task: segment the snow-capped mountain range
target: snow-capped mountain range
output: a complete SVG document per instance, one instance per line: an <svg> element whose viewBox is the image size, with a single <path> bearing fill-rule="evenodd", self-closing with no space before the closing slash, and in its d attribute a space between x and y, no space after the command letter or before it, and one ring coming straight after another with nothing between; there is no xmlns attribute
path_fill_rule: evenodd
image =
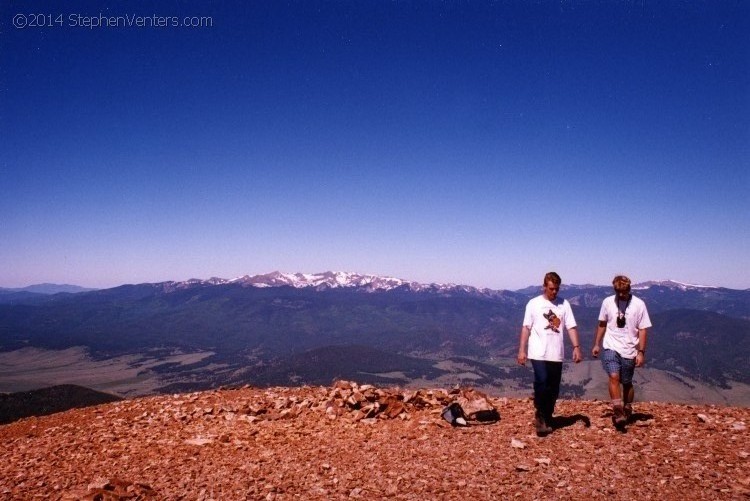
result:
<svg viewBox="0 0 750 501"><path fill-rule="evenodd" d="M508 291L474 287L467 285L433 283L427 284L391 277L340 271L329 271L318 273L286 273L275 271L270 273L252 276L246 275L232 279L226 279L213 277L207 280L193 279L182 282L165 282L167 288L180 288L192 285L219 285L235 283L259 288L268 287L290 286L296 288L310 288L319 289L342 288L356 289L367 292L386 291L399 288L415 292L425 291L446 293L451 292L462 292L490 296L494 296ZM718 287L691 284L670 280L663 281L649 281L633 285L633 290L645 290L654 287L662 287L674 290L698 290L717 289ZM601 286L589 284L581 285L567 284L563 287L568 290L574 290L596 288ZM517 292L537 291L537 287L532 286Z"/></svg>
<svg viewBox="0 0 750 501"><path fill-rule="evenodd" d="M713 289L717 289L718 287L713 286L690 284L685 283L672 280L667 280L663 281L649 281L637 284L632 286L632 289L637 290L649 289L654 286L666 287L671 289L688 290Z"/></svg>
<svg viewBox="0 0 750 501"><path fill-rule="evenodd" d="M208 285L239 284L246 286L262 288L271 287L290 286L296 288L328 289L333 288L349 288L368 292L381 291L386 291L400 288L414 292L427 291L439 292L458 291L489 294L495 291L462 285L430 283L425 284L393 277L337 271L329 271L311 274L305 273L286 273L275 271L271 273L251 276L246 275L232 279L226 279L214 277L207 280L193 279L182 282L166 282L164 285L170 288L180 288L197 284Z"/></svg>

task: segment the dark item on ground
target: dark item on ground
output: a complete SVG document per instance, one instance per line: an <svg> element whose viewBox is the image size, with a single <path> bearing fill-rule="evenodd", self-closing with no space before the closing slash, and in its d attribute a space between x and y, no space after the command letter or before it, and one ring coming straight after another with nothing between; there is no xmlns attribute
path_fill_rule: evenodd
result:
<svg viewBox="0 0 750 501"><path fill-rule="evenodd" d="M500 420L500 415L498 411L490 401L487 395L472 388L457 388L450 392L455 396L455 401L445 408L442 413L443 418L455 426L466 426L470 424L489 424L494 423Z"/></svg>

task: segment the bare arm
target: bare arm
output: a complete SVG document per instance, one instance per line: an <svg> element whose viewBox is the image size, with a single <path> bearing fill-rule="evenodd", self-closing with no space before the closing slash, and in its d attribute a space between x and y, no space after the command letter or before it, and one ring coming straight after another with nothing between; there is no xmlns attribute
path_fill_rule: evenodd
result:
<svg viewBox="0 0 750 501"><path fill-rule="evenodd" d="M517 358L517 362L521 365L525 365L527 360L527 348L528 340L530 335L530 331L528 327L523 326L521 330L520 337L520 341L519 350Z"/></svg>
<svg viewBox="0 0 750 501"><path fill-rule="evenodd" d="M574 363L579 363L582 359L581 352L577 327L570 328L572 329L567 329L569 337L573 347L573 359Z"/></svg>
<svg viewBox="0 0 750 501"><path fill-rule="evenodd" d="M606 330L606 321L599 321L597 327L595 335L595 340L594 345L592 349L592 355L595 359L599 355L601 347L601 343Z"/></svg>
<svg viewBox="0 0 750 501"><path fill-rule="evenodd" d="M647 329L638 329L638 351L636 357L636 366L639 367L643 366L645 363L645 352L647 340Z"/></svg>

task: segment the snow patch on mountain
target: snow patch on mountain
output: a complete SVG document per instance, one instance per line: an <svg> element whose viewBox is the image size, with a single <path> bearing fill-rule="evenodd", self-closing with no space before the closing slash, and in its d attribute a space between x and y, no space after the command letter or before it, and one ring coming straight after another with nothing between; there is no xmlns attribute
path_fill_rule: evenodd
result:
<svg viewBox="0 0 750 501"><path fill-rule="evenodd" d="M631 288L635 290L641 290L648 289L655 286L666 287L672 289L676 289L684 291L691 290L714 289L718 288L713 286L690 284L668 279L663 281L649 281L637 284Z"/></svg>
<svg viewBox="0 0 750 501"><path fill-rule="evenodd" d="M330 271L312 274L300 273L286 273L276 271L262 275L238 277L227 282L232 283L239 283L247 286L264 287L290 286L297 288L361 288L369 290L389 290L400 287L407 287L412 290L420 290L426 287L447 287L441 284L432 284L428 286L393 277L387 277L338 271Z"/></svg>

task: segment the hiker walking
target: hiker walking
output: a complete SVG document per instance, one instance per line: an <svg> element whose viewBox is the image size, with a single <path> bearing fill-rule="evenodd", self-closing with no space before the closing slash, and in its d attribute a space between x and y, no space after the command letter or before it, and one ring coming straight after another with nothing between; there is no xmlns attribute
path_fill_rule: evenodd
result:
<svg viewBox="0 0 750 501"><path fill-rule="evenodd" d="M603 339L602 365L609 378L609 393L613 408L613 421L616 427L621 428L626 424L632 413L632 404L634 397L633 377L635 368L644 366L647 337L647 329L652 326L645 303L631 294L631 280L623 275L617 275L612 282L615 294L604 299L600 310L594 345L592 349L593 358L600 355L600 345Z"/></svg>
<svg viewBox="0 0 750 501"><path fill-rule="evenodd" d="M564 349L563 330L567 330L568 335L573 346L573 362L578 363L582 359L575 319L569 302L558 296L561 282L560 276L554 272L549 272L544 277L542 294L530 300L527 305L520 336L520 344L517 360L520 365L525 365L530 359L534 374L534 390L535 424L537 435L543 436L553 431L553 414L556 401L558 397L562 373L562 362L564 358Z"/></svg>

